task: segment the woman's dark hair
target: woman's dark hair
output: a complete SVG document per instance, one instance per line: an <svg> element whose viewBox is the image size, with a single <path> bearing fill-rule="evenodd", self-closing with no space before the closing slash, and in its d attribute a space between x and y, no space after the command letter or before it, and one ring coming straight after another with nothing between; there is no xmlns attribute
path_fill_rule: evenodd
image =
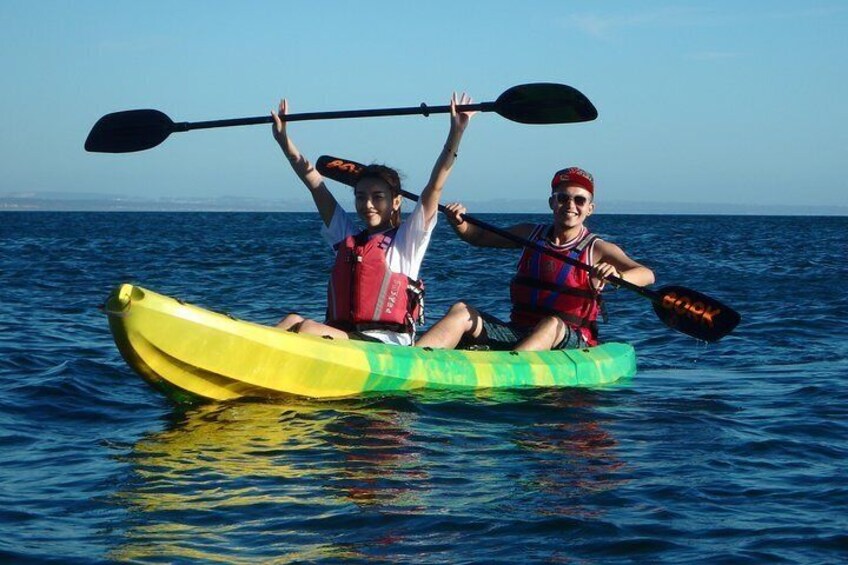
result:
<svg viewBox="0 0 848 565"><path fill-rule="evenodd" d="M400 177L397 171L387 166L378 164L370 164L363 168L359 175L359 180L366 178L376 178L385 182L390 188L392 195L396 196L400 195L401 188L401 182Z"/></svg>

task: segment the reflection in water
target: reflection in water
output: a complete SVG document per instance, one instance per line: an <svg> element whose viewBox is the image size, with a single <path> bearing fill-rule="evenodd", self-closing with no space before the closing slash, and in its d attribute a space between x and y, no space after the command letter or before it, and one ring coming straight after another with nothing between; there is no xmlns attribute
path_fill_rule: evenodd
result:
<svg viewBox="0 0 848 565"><path fill-rule="evenodd" d="M340 475L335 482L345 498L361 506L377 506L390 505L403 507L410 513L421 509L420 499L416 493L417 485L428 478L428 473L420 468L420 457L416 454L418 447L412 445L407 425L411 415L406 413L390 411L383 411L373 414L354 413L332 421L327 426L327 441L344 457Z"/></svg>
<svg viewBox="0 0 848 565"><path fill-rule="evenodd" d="M284 554L287 560L351 557L352 548L323 539L321 530L341 528L346 521L354 520L359 508L389 506L413 512L422 507L418 494L422 487L413 485L426 477L408 440L407 424L415 414L360 404L327 403L280 405L245 403L201 407L176 416L169 428L138 441L129 457L134 469L134 480L115 495L119 503L129 509L132 517L125 543L113 552L112 559L171 558L193 560L205 559L235 562L231 551L247 562ZM242 549L231 545L240 537L246 541ZM269 544L256 543L261 536L268 537Z"/></svg>
<svg viewBox="0 0 848 565"><path fill-rule="evenodd" d="M600 517L603 507L593 503L591 498L616 489L628 481L625 475L626 465L616 454L616 439L602 426L595 408L594 393L590 391L574 390L566 394L553 394L546 406L560 412L561 416L550 421L541 421L516 430L514 436L515 445L529 454L533 461L532 472L521 482L527 497L521 497L523 503L529 503L528 498L536 505L535 511L544 516L565 516L589 519Z"/></svg>
<svg viewBox="0 0 848 565"><path fill-rule="evenodd" d="M168 428L138 441L127 458L133 469L132 478L115 496L116 503L127 509L130 519L120 545L108 557L118 560L277 562L383 558L390 561L418 554L427 546L466 544L462 532L512 531L514 524L531 524L550 517L581 521L597 519L598 498L622 484L625 466L616 456L616 441L604 428L597 404L598 393L570 390L546 391L501 391L496 394L426 394L328 403L299 401L286 405L239 403L201 407L173 416Z"/></svg>

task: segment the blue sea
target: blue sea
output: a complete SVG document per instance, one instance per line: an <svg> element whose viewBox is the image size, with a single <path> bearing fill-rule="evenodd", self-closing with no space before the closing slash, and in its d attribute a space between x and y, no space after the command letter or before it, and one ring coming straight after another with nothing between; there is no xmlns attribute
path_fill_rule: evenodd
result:
<svg viewBox="0 0 848 565"><path fill-rule="evenodd" d="M423 393L332 401L238 402L187 407L173 405L134 374L120 357L99 307L113 287L126 281L242 318L272 325L291 309L320 318L332 256L319 237L317 214L271 213L83 213L17 212L0 214L0 562L5 563L687 563L844 563L848 558L848 276L846 217L662 216L595 215L589 226L655 270L658 286L681 284L723 301L743 314L740 326L721 342L706 345L669 329L657 319L648 301L623 289L608 294L609 322L601 328L602 339L632 342L640 365L636 377L602 389L542 389L479 393ZM507 283L519 253L514 250L480 250L461 243L441 220L424 264L430 323L458 298L501 316L508 312ZM493 214L480 217L496 225L545 220L546 216Z"/></svg>

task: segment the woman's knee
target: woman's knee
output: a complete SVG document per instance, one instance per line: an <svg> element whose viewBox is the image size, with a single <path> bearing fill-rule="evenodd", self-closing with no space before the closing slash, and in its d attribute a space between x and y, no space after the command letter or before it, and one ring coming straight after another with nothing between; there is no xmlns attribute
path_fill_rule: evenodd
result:
<svg viewBox="0 0 848 565"><path fill-rule="evenodd" d="M290 313L277 324L278 328L294 331L296 332L300 324L306 319L298 314L294 313Z"/></svg>

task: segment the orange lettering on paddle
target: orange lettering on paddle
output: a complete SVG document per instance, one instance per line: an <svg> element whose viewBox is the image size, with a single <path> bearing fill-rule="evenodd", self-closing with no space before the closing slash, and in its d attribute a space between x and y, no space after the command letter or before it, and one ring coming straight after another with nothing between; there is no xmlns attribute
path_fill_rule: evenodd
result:
<svg viewBox="0 0 848 565"><path fill-rule="evenodd" d="M691 304L690 300L686 297L681 297L676 299L674 307L675 312L679 314L683 314L688 313L689 307L690 309Z"/></svg>
<svg viewBox="0 0 848 565"><path fill-rule="evenodd" d="M714 318L720 314L721 310L718 308L712 309L701 301L693 301L689 298L685 296L679 296L675 293L669 293L663 296L662 305L666 310L671 310L680 315L686 315L702 324L710 327L714 327Z"/></svg>
<svg viewBox="0 0 848 565"><path fill-rule="evenodd" d="M338 169L352 173L359 173L359 168L356 164L344 161L340 159L335 160L331 161L326 165L327 169Z"/></svg>
<svg viewBox="0 0 848 565"><path fill-rule="evenodd" d="M706 306L702 302L698 301L691 304L689 311L689 315L694 318L701 317L704 313Z"/></svg>
<svg viewBox="0 0 848 565"><path fill-rule="evenodd" d="M677 297L675 293L670 293L663 296L663 302L662 306L666 309L671 309L674 307L674 303Z"/></svg>
<svg viewBox="0 0 848 565"><path fill-rule="evenodd" d="M712 310L707 307L702 317L702 322L706 323L711 327L713 327L713 317L719 315L722 310L717 308Z"/></svg>

